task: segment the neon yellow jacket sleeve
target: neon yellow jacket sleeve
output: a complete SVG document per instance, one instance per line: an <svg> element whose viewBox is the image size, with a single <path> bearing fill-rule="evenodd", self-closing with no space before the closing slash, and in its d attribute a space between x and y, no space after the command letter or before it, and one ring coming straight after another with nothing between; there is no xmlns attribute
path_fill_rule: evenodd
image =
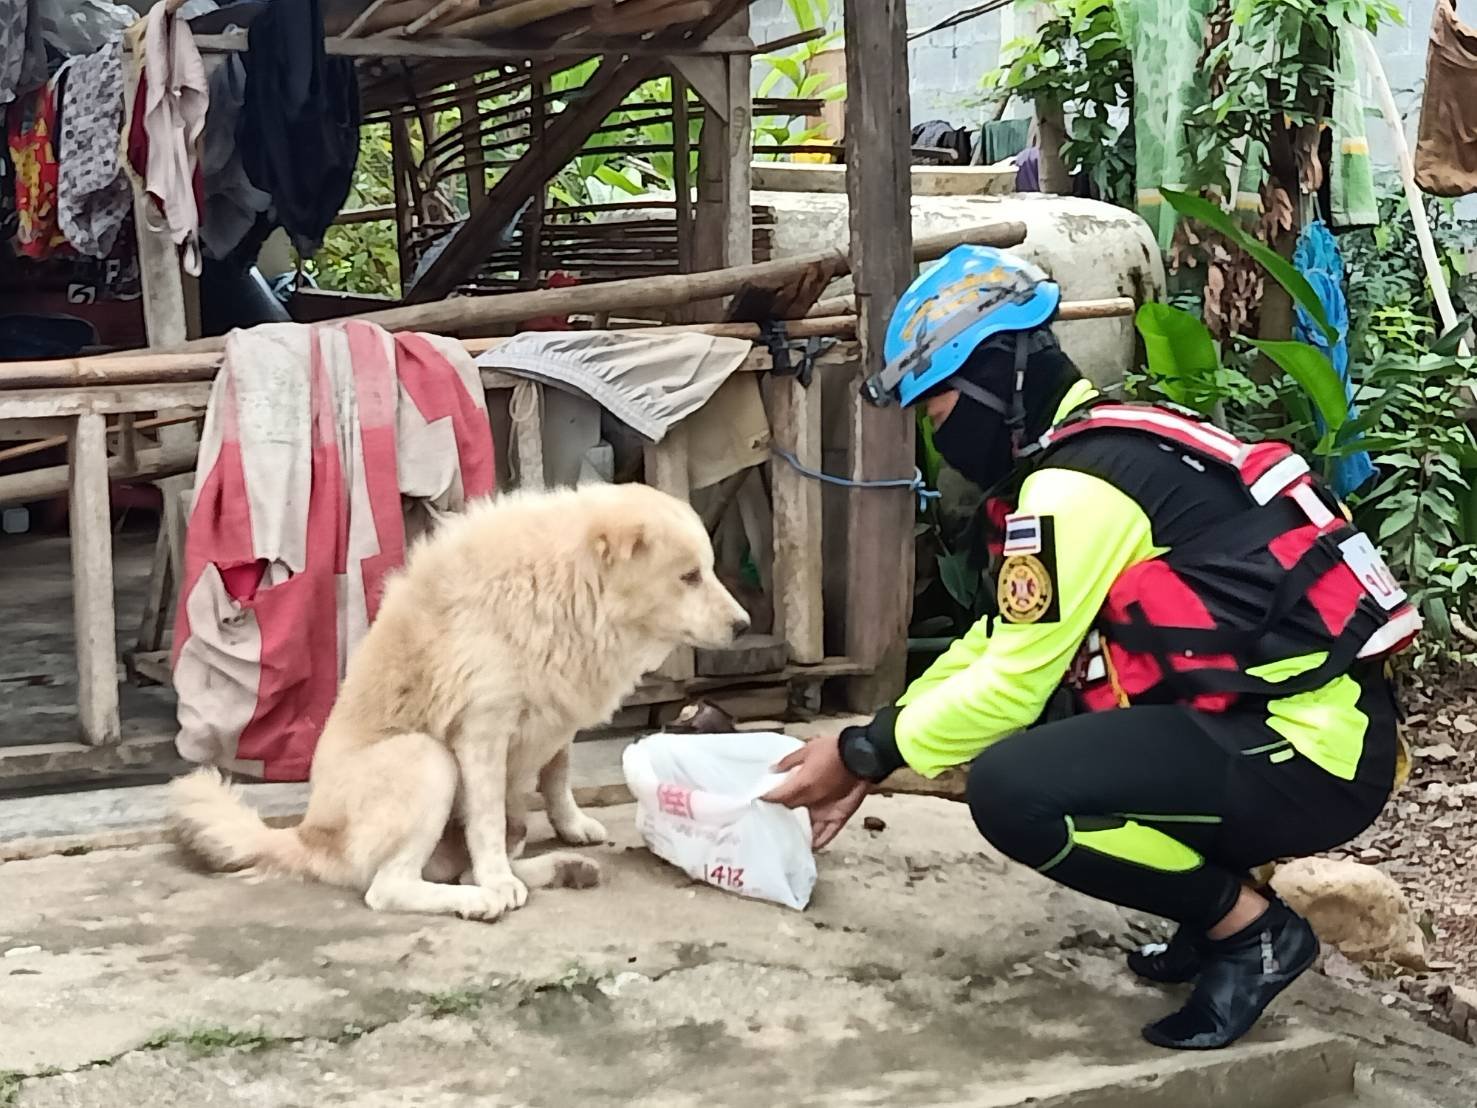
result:
<svg viewBox="0 0 1477 1108"><path fill-rule="evenodd" d="M1018 512L1053 516L1059 620L1017 625L997 618L990 633L983 619L906 693L893 730L899 753L915 771L929 777L969 761L990 744L1035 722L1061 681L1101 607L1113 582L1125 568L1157 555L1148 518L1130 497L1099 478L1068 469L1044 468L1025 479L1018 501Z"/></svg>
<svg viewBox="0 0 1477 1108"><path fill-rule="evenodd" d="M945 653L935 660L933 664L909 686L897 703L904 706L971 665L984 651L989 638L991 619L981 618L965 634L952 642Z"/></svg>

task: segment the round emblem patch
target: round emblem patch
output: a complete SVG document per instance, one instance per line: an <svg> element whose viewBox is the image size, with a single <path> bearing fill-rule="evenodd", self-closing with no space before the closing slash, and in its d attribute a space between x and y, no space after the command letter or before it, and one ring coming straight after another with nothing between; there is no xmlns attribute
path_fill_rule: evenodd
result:
<svg viewBox="0 0 1477 1108"><path fill-rule="evenodd" d="M1052 596L1052 580L1044 564L1035 555L1017 555L1006 558L999 573L997 598L1001 614L1010 623L1034 623L1041 619L1051 606Z"/></svg>

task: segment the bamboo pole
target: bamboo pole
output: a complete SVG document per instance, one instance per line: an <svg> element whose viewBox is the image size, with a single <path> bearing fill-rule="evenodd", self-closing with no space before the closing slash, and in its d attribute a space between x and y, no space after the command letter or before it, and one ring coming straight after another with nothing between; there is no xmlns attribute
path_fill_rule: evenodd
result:
<svg viewBox="0 0 1477 1108"><path fill-rule="evenodd" d="M430 29L429 34L434 37L451 36L462 38L478 38L520 28L549 17L595 6L597 0L520 0L494 10L476 13Z"/></svg>
<svg viewBox="0 0 1477 1108"><path fill-rule="evenodd" d="M471 334L548 315L588 314L665 307L728 296L750 285L779 287L816 269L828 271L834 279L851 271L848 251L833 247L817 253L716 270L619 281L595 285L521 292L482 298L452 298L368 313L356 317L392 330L422 330L454 335ZM1022 222L1003 222L956 230L915 239L914 261L934 260L960 244L1010 247L1025 240L1026 228ZM165 352L218 351L223 348L223 337L190 341Z"/></svg>
<svg viewBox="0 0 1477 1108"><path fill-rule="evenodd" d="M134 353L24 362L0 363L0 393L3 389L102 386L148 383L172 383L211 380L222 362L219 350L202 349L188 352ZM835 314L785 321L790 338L825 337L851 338L855 333L855 316L846 311L851 298L835 298L816 305L840 308ZM1078 321L1132 316L1136 303L1128 297L1106 299L1062 302L1055 318L1060 321ZM632 328L645 335L690 332L758 341L762 338L758 323L729 322L667 325ZM470 353L478 354L508 341L506 336L463 339L463 345ZM586 315L592 308L574 308Z"/></svg>
<svg viewBox="0 0 1477 1108"><path fill-rule="evenodd" d="M363 9L343 32L341 37L348 38L353 38L362 31L386 4L388 0L372 0L372 2Z"/></svg>
<svg viewBox="0 0 1477 1108"><path fill-rule="evenodd" d="M0 363L0 396L5 389L104 386L147 383L175 383L212 380L221 365L222 353L213 349L188 352L93 356L28 362ZM642 328L641 334L669 334L691 332L758 341L761 336L757 323L708 323ZM793 338L819 336L845 338L854 334L854 316L845 315L792 321L788 325ZM462 343L470 353L478 354L509 340L507 336L466 339Z"/></svg>
<svg viewBox="0 0 1477 1108"><path fill-rule="evenodd" d="M1414 164L1400 114L1375 44L1367 31L1357 27L1354 32L1367 70L1371 74L1382 112L1394 142L1399 168L1419 250L1444 332L1457 325L1457 317L1430 229L1423 197L1415 181ZM1464 338L1460 344L1460 354L1465 357L1471 352Z"/></svg>
<svg viewBox="0 0 1477 1108"><path fill-rule="evenodd" d="M453 13L459 13L465 10L476 10L476 0L440 0L427 11L404 27L403 34L407 37L413 37L425 29Z"/></svg>
<svg viewBox="0 0 1477 1108"><path fill-rule="evenodd" d="M1065 322L1125 317L1133 315L1137 309L1137 303L1130 297L1111 298L1077 301L1065 301L1060 304L1054 321ZM855 295L819 300L806 315L812 317L854 314L856 310Z"/></svg>
<svg viewBox="0 0 1477 1108"><path fill-rule="evenodd" d="M120 452L121 459L131 467L127 445L135 431L178 425L182 423L198 421L202 416L197 411L187 414L133 421L131 414L119 415L119 423L106 429L105 435L123 435ZM8 462L23 457L66 446L69 440L67 436L60 435L0 450L0 462Z"/></svg>
<svg viewBox="0 0 1477 1108"><path fill-rule="evenodd" d="M110 480L129 480L146 481L188 472L195 467L199 445L191 439L168 446L138 452L134 467L128 468L121 457L111 457L106 464ZM0 476L0 507L47 499L65 494L69 486L71 468L67 464Z"/></svg>

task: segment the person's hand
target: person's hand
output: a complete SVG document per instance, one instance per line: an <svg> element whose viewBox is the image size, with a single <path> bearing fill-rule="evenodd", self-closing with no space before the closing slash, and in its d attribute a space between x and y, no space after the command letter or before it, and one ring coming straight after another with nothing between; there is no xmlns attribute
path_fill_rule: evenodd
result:
<svg viewBox="0 0 1477 1108"><path fill-rule="evenodd" d="M819 850L831 842L856 812L869 791L867 781L858 781L851 791L831 803L810 808L813 850Z"/></svg>
<svg viewBox="0 0 1477 1108"><path fill-rule="evenodd" d="M849 792L859 779L847 769L841 759L838 740L832 736L812 740L789 754L773 767L773 772L788 772L786 779L761 798L790 808L817 806L835 801Z"/></svg>
<svg viewBox="0 0 1477 1108"><path fill-rule="evenodd" d="M819 849L831 841L859 807L867 791L867 783L853 775L841 760L838 741L833 738L817 738L789 754L774 767L776 772L789 772L788 777L761 799L793 807L810 808L813 848Z"/></svg>

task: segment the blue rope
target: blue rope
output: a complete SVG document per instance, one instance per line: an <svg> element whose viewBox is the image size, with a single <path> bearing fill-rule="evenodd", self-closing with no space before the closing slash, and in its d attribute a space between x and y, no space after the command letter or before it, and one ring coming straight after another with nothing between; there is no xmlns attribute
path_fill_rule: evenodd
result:
<svg viewBox="0 0 1477 1108"><path fill-rule="evenodd" d="M771 444L771 451L803 475L812 479L842 487L872 489L905 488L916 491L920 511L926 506L927 501L941 497L940 491L928 489L920 469L916 467L911 478L868 480L855 480L841 477L806 467L791 453Z"/></svg>

